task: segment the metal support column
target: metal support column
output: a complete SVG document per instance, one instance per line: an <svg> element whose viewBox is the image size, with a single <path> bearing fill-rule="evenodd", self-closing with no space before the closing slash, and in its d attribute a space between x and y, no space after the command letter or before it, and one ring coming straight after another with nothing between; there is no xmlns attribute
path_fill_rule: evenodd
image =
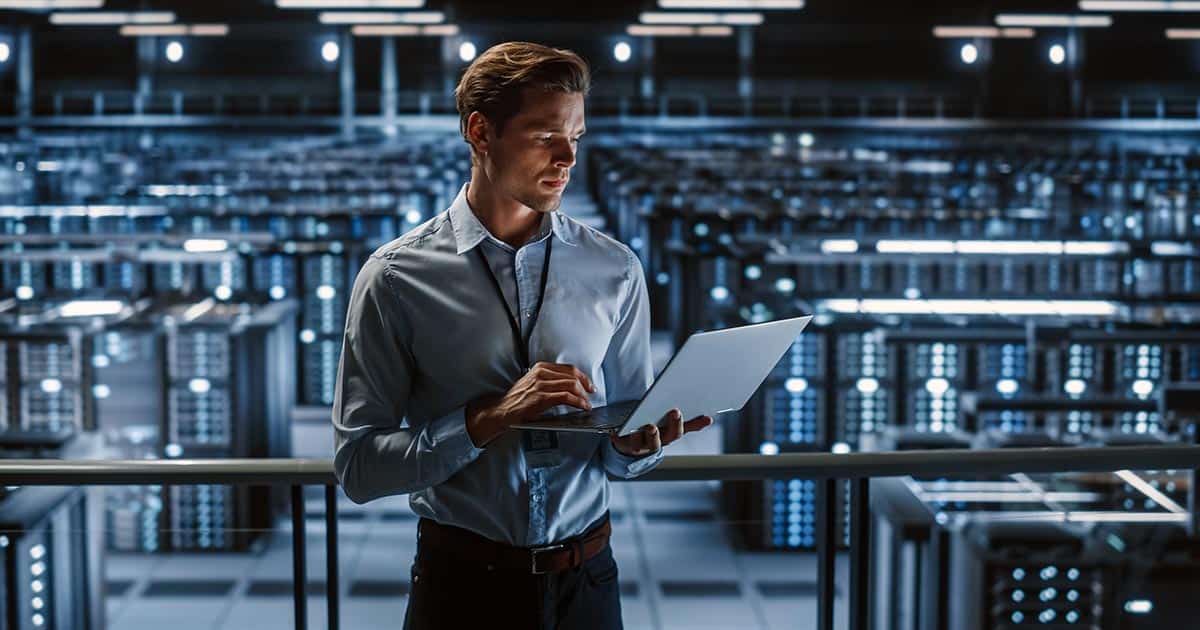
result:
<svg viewBox="0 0 1200 630"><path fill-rule="evenodd" d="M303 486L297 485L291 485L291 494L292 540L293 560L293 579L294 621L296 630L307 630L307 586L305 508L303 494Z"/></svg>
<svg viewBox="0 0 1200 630"><path fill-rule="evenodd" d="M385 132L394 133L398 107L397 74L395 55L395 39L392 35L382 38L381 55L381 73L380 77L381 91L381 112L385 122Z"/></svg>
<svg viewBox="0 0 1200 630"><path fill-rule="evenodd" d="M337 487L332 485L324 486L325 502L326 532L326 571L327 583L326 587L328 618L328 630L338 630L340 626L340 588L338 546L338 524Z"/></svg>
<svg viewBox="0 0 1200 630"><path fill-rule="evenodd" d="M739 63L738 94L742 102L743 115L748 116L752 115L754 90L752 73L754 56L754 28L749 26L738 27L738 59Z"/></svg>
<svg viewBox="0 0 1200 630"><path fill-rule="evenodd" d="M34 105L33 52L33 31L31 25L25 25L20 28L17 39L17 78L16 113L19 118L25 119L32 118Z"/></svg>
<svg viewBox="0 0 1200 630"><path fill-rule="evenodd" d="M837 540L837 503L836 499L837 483L833 478L818 481L816 498L818 519L817 531L818 576L817 583L817 630L833 630L834 624L835 589L835 567Z"/></svg>
<svg viewBox="0 0 1200 630"><path fill-rule="evenodd" d="M872 518L869 507L869 494L870 480L865 478L851 480L850 499L850 559L849 610L850 630L868 630L870 622L870 612L871 602L869 590L871 552L870 554Z"/></svg>
<svg viewBox="0 0 1200 630"><path fill-rule="evenodd" d="M340 38L339 72L341 125L343 137L351 138L354 134L355 100L355 78L353 45L354 41L352 34L349 29L341 31Z"/></svg>
<svg viewBox="0 0 1200 630"><path fill-rule="evenodd" d="M656 90L654 69L655 61L655 40L651 37L645 37L639 42L641 74L639 84L639 97L644 102L652 102L655 97ZM644 110L635 113L645 113Z"/></svg>

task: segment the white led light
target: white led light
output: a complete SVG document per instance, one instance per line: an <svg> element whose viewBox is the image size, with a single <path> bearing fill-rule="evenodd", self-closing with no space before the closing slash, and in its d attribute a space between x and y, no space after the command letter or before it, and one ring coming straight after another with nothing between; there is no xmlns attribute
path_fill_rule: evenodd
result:
<svg viewBox="0 0 1200 630"><path fill-rule="evenodd" d="M951 241L937 240L901 240L886 239L876 242L876 249L878 253L901 254L953 254L956 250L955 243Z"/></svg>
<svg viewBox="0 0 1200 630"><path fill-rule="evenodd" d="M228 247L228 242L223 239L186 239L183 244L183 248L186 252L195 253L209 253L225 251Z"/></svg>
<svg viewBox="0 0 1200 630"><path fill-rule="evenodd" d="M978 49L974 44L968 43L962 46L960 50L960 58L964 64L971 65L975 63L978 59Z"/></svg>
<svg viewBox="0 0 1200 630"><path fill-rule="evenodd" d="M1150 396L1154 389L1154 383L1149 380L1141 379L1133 382L1131 388L1134 394L1142 398L1146 398Z"/></svg>
<svg viewBox="0 0 1200 630"><path fill-rule="evenodd" d="M32 623L35 627L41 627L45 624L45 619L43 615L39 613L33 614L31 619Z"/></svg>
<svg viewBox="0 0 1200 630"><path fill-rule="evenodd" d="M32 287L24 285L16 287L15 294L18 300L28 300L33 298L34 294Z"/></svg>
<svg viewBox="0 0 1200 630"><path fill-rule="evenodd" d="M413 9L423 7L425 0L276 0L276 7L287 9Z"/></svg>
<svg viewBox="0 0 1200 630"><path fill-rule="evenodd" d="M806 379L798 377L790 377L785 382L785 389L791 393L802 393L808 389L808 383Z"/></svg>
<svg viewBox="0 0 1200 630"><path fill-rule="evenodd" d="M783 9L802 9L805 5L805 0L658 0L658 6L667 9L727 9L740 10L751 9L760 10Z"/></svg>
<svg viewBox="0 0 1200 630"><path fill-rule="evenodd" d="M856 388L861 394L871 395L878 391L879 387L879 382L873 378L859 378L856 383Z"/></svg>
<svg viewBox="0 0 1200 630"><path fill-rule="evenodd" d="M194 378L188 381L188 387L191 392L198 394L203 394L209 392L211 388L211 383L208 379L202 378Z"/></svg>
<svg viewBox="0 0 1200 630"><path fill-rule="evenodd" d="M10 45L6 42L0 42L0 63L6 63L10 59L11 55L11 49Z"/></svg>
<svg viewBox="0 0 1200 630"><path fill-rule="evenodd" d="M1064 391L1071 396L1080 396L1086 391L1086 385L1085 381L1078 379L1070 379L1064 383Z"/></svg>
<svg viewBox="0 0 1200 630"><path fill-rule="evenodd" d="M465 41L460 44L458 53L461 61L466 62L470 62L476 57L477 51L475 44L469 41Z"/></svg>
<svg viewBox="0 0 1200 630"><path fill-rule="evenodd" d="M1112 16L1102 15L1075 15L1053 14L998 14L995 19L996 25L1001 26L1054 27L1109 27L1112 23Z"/></svg>
<svg viewBox="0 0 1200 630"><path fill-rule="evenodd" d="M729 297L729 292L727 288L722 286L714 286L710 291L711 298L715 301L723 301Z"/></svg>
<svg viewBox="0 0 1200 630"><path fill-rule="evenodd" d="M51 13L50 18L51 24L60 25L110 25L133 24L167 24L175 21L175 14L171 12L109 12L97 11L95 12L85 12Z"/></svg>
<svg viewBox="0 0 1200 630"><path fill-rule="evenodd" d="M183 44L177 41L173 41L168 43L165 49L165 56L168 61L172 63L177 63L182 60L184 53Z"/></svg>
<svg viewBox="0 0 1200 630"><path fill-rule="evenodd" d="M801 146L805 148L811 148L815 143L815 138L813 134L809 132L804 132L798 135L798 141Z"/></svg>
<svg viewBox="0 0 1200 630"><path fill-rule="evenodd" d="M322 300L330 300L334 298L336 294L336 290L330 285L319 285L316 290L316 296Z"/></svg>
<svg viewBox="0 0 1200 630"><path fill-rule="evenodd" d="M754 265L748 265L744 270L744 275L747 279L752 280L756 280L762 277L762 271L761 267Z"/></svg>
<svg viewBox="0 0 1200 630"><path fill-rule="evenodd" d="M34 596L31 601L32 608L36 610L40 610L44 608L45 604L44 600L40 597Z"/></svg>
<svg viewBox="0 0 1200 630"><path fill-rule="evenodd" d="M325 62L330 63L336 62L338 60L340 53L340 49L338 45L335 41L330 40L323 43L320 50L321 57Z"/></svg>
<svg viewBox="0 0 1200 630"><path fill-rule="evenodd" d="M45 555L46 549L44 545L40 544L37 544L30 548L29 553L30 557L35 560L39 560Z"/></svg>
<svg viewBox="0 0 1200 630"><path fill-rule="evenodd" d="M224 301L230 299L232 296L232 291L230 287L226 285L218 285L214 290L214 296L218 299Z"/></svg>
<svg viewBox="0 0 1200 630"><path fill-rule="evenodd" d="M852 254L857 252L859 248L858 242L852 239L826 239L821 242L820 248L823 253L841 253Z"/></svg>
<svg viewBox="0 0 1200 630"><path fill-rule="evenodd" d="M35 593L41 593L44 589L44 583L40 580L35 580L31 582L31 590Z"/></svg>
<svg viewBox="0 0 1200 630"><path fill-rule="evenodd" d="M33 10L90 9L97 9L103 6L104 0L0 0L0 9Z"/></svg>
<svg viewBox="0 0 1200 630"><path fill-rule="evenodd" d="M309 344L316 340L316 336L313 330L309 329L305 329L300 332L299 337L301 342L305 344Z"/></svg>
<svg viewBox="0 0 1200 630"><path fill-rule="evenodd" d="M1048 51L1048 57L1051 63L1055 65L1060 65L1065 62L1066 56L1065 48L1059 44L1053 44Z"/></svg>
<svg viewBox="0 0 1200 630"><path fill-rule="evenodd" d="M271 299L275 300L279 300L284 298L286 294L286 291L284 287L279 285L273 285L269 290L269 295Z"/></svg>
<svg viewBox="0 0 1200 630"><path fill-rule="evenodd" d="M639 16L639 23L651 25L715 25L719 24L734 25L761 25L765 19L761 13L731 13L709 12L642 12Z"/></svg>
<svg viewBox="0 0 1200 630"><path fill-rule="evenodd" d="M40 561L32 564L30 568L31 575L35 577L39 577L45 572L46 568L46 564Z"/></svg>
<svg viewBox="0 0 1200 630"><path fill-rule="evenodd" d="M768 441L762 443L759 450L760 454L765 455L775 455L779 453L779 445L773 442Z"/></svg>
<svg viewBox="0 0 1200 630"><path fill-rule="evenodd" d="M617 62L622 63L628 62L632 55L632 50L630 44L622 41L615 44L613 48L613 57Z"/></svg>
<svg viewBox="0 0 1200 630"><path fill-rule="evenodd" d="M421 215L419 211L415 210L409 210L405 215L405 220L409 223L419 223L421 220Z"/></svg>
<svg viewBox="0 0 1200 630"><path fill-rule="evenodd" d="M943 378L931 378L926 381L925 388L930 394L936 397L942 397L949 389L949 382Z"/></svg>
<svg viewBox="0 0 1200 630"><path fill-rule="evenodd" d="M119 314L123 309L125 304L118 300L75 300L64 303L58 310L61 317L93 317Z"/></svg>
<svg viewBox="0 0 1200 630"><path fill-rule="evenodd" d="M780 278L776 280L775 285L776 290L781 293L792 293L795 289L795 282L790 278Z"/></svg>
<svg viewBox="0 0 1200 630"><path fill-rule="evenodd" d="M1153 605L1151 601L1142 599L1128 600L1123 607L1125 611L1132 614L1147 614L1153 611Z"/></svg>
<svg viewBox="0 0 1200 630"><path fill-rule="evenodd" d="M846 454L851 452L851 448L849 444L844 442L837 442L832 445L831 451L835 454Z"/></svg>
<svg viewBox="0 0 1200 630"><path fill-rule="evenodd" d="M1200 12L1200 2L1187 0L1080 0L1079 5L1080 10L1089 11L1170 12Z"/></svg>
<svg viewBox="0 0 1200 630"><path fill-rule="evenodd" d="M98 399L106 399L111 395L111 391L110 387L104 384L98 384L93 386L93 396Z"/></svg>
<svg viewBox="0 0 1200 630"><path fill-rule="evenodd" d="M53 378L45 378L40 383L40 387L43 392L52 394L60 392L62 389L62 383L59 379Z"/></svg>
<svg viewBox="0 0 1200 630"><path fill-rule="evenodd" d="M1002 379L997 382L996 387L997 392L1005 396L1010 396L1016 393L1019 389L1019 385L1017 381L1013 379Z"/></svg>

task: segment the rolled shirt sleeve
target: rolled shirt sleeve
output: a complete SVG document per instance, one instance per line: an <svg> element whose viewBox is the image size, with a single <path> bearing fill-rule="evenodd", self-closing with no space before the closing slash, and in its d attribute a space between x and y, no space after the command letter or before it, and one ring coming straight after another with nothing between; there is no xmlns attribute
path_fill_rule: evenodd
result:
<svg viewBox="0 0 1200 630"><path fill-rule="evenodd" d="M625 248L628 257L626 290L620 307L617 325L602 363L607 399L610 403L641 398L649 388L654 378L650 347L650 317L648 293L641 264L631 251ZM604 440L603 461L606 471L615 477L629 479L653 469L663 458L663 449L640 457L631 457L617 451L610 440Z"/></svg>
<svg viewBox="0 0 1200 630"><path fill-rule="evenodd" d="M461 407L418 426L402 426L408 407L414 373L410 331L388 276L387 264L371 256L358 275L350 296L332 414L335 437L335 472L348 497L359 504L383 496L415 492L439 484L477 458L483 451L474 445L466 429L465 409Z"/></svg>

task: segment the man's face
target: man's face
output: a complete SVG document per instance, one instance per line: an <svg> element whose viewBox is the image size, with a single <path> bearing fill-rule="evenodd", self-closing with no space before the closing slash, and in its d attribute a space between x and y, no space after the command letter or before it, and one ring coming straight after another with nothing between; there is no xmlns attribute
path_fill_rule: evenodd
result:
<svg viewBox="0 0 1200 630"><path fill-rule="evenodd" d="M489 127L487 155L483 162L488 178L497 191L539 212L552 212L560 207L570 170L574 166L579 138L585 133L584 96L578 93L565 93L526 89L523 94L520 111L508 121L498 137Z"/></svg>

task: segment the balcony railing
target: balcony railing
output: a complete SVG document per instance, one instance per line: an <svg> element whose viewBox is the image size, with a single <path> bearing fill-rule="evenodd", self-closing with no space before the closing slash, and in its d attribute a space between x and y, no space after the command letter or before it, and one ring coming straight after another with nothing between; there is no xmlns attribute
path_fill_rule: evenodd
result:
<svg viewBox="0 0 1200 630"><path fill-rule="evenodd" d="M671 456L637 481L762 480L780 478L821 479L817 492L818 630L833 630L836 540L836 482L851 479L850 507L849 619L851 630L865 630L870 627L868 597L870 552L869 479L879 477L1008 474L1133 470L1200 469L1200 445L1166 445L1092 448L1033 448L876 452L837 454L814 453L766 455ZM290 486L293 564L293 594L296 629L307 629L305 511L303 486L324 485L326 536L328 627L332 630L339 628L338 550L336 481L331 461L314 459L124 460L0 460L0 486L44 485L77 486L155 484L187 485L194 484L283 485Z"/></svg>

